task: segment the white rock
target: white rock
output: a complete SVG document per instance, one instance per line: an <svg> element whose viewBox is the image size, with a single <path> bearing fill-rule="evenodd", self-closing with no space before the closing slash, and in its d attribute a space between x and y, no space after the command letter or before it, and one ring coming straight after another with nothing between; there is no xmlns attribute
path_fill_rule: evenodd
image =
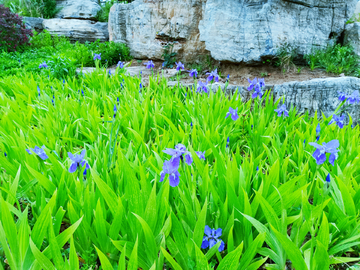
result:
<svg viewBox="0 0 360 270"><path fill-rule="evenodd" d="M96 41L98 38L102 41L107 41L109 37L108 32L108 27L107 23L103 23L86 20L80 20L72 19L74 20L54 19L48 19L43 21L43 27L53 35L59 35L69 37L71 41L78 41L82 42L89 41Z"/></svg>
<svg viewBox="0 0 360 270"><path fill-rule="evenodd" d="M56 18L71 19L89 19L94 20L97 14L97 13L101 8L99 4L98 4L96 0L65 0L61 1L57 1L57 7L62 9L57 13Z"/></svg>
<svg viewBox="0 0 360 270"><path fill-rule="evenodd" d="M276 55L279 48L287 44L301 55L309 53L313 47L325 47L330 41L331 37L340 37L345 28L345 23L354 12L357 0L206 0L166 0L158 1L136 0L129 4L115 4L110 11L109 24L110 40L126 43L130 48L132 55L137 58L162 59L163 47L167 40L178 41L174 49L179 53L178 58L187 61L192 61L208 51L215 60L223 61L251 63L259 63L265 58L271 58Z"/></svg>
<svg viewBox="0 0 360 270"><path fill-rule="evenodd" d="M346 26L346 29L344 41L347 45L348 44L353 47L354 51L354 53L360 57L360 22L355 22L357 23L350 24Z"/></svg>

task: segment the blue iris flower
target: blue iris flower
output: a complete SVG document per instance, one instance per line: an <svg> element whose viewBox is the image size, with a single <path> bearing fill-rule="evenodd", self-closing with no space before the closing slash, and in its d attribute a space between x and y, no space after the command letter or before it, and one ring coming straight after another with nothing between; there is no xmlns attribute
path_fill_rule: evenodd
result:
<svg viewBox="0 0 360 270"><path fill-rule="evenodd" d="M316 163L319 165L323 164L327 159L327 158L326 154L329 153L330 154L329 159L329 163L334 166L334 161L338 158L338 154L339 150L337 149L339 146L339 141L337 140L333 140L328 143L324 143L320 145L316 143L308 143L311 145L315 147L316 149L312 156L316 159Z"/></svg>
<svg viewBox="0 0 360 270"><path fill-rule="evenodd" d="M214 246L219 242L221 242L218 251L221 252L223 251L225 246L224 242L220 239L219 238L222 234L222 229L220 228L216 229L212 229L208 226L206 224L204 232L205 235L204 235L201 247L203 249L210 248L210 249Z"/></svg>
<svg viewBox="0 0 360 270"><path fill-rule="evenodd" d="M231 115L232 120L235 121L239 118L238 114L237 110L238 112L238 108L234 109L231 106L229 109L229 113L228 111L225 118L227 118Z"/></svg>
<svg viewBox="0 0 360 270"><path fill-rule="evenodd" d="M344 127L344 123L343 123L345 119L345 115L341 116L335 115L334 113L333 118L329 123L329 125L330 125L335 122L339 127L340 128L342 129Z"/></svg>
<svg viewBox="0 0 360 270"><path fill-rule="evenodd" d="M287 110L286 109L286 105L285 104L281 105L278 109L273 110L278 113L278 117L279 117L283 114L284 117L288 117L289 115Z"/></svg>

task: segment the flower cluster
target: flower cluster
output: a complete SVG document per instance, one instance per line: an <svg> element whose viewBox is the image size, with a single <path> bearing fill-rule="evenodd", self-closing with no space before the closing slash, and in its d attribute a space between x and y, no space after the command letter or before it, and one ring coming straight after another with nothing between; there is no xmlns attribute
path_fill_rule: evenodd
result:
<svg viewBox="0 0 360 270"><path fill-rule="evenodd" d="M265 79L263 78L259 79L255 78L252 80L251 81L248 77L248 82L250 83L249 87L246 89L249 91L255 90L254 91L253 95L252 93L252 98L254 98L258 97L261 99L263 95L263 93L262 91L265 87Z"/></svg>
<svg viewBox="0 0 360 270"><path fill-rule="evenodd" d="M219 247L217 251L222 252L224 250L225 246L224 242L220 239L219 238L222 234L222 230L221 228L215 229L211 229L207 224L205 227L204 235L201 247L203 249L210 248L210 249L214 246L219 242L221 242Z"/></svg>
<svg viewBox="0 0 360 270"><path fill-rule="evenodd" d="M70 167L69 166L69 171L70 173L74 173L80 166L85 166L85 169L83 174L86 175L88 169L90 169L90 167L86 160L84 159L85 157L86 151L85 149L80 153L82 154L76 155L74 156L72 153L68 152L68 157L71 159L72 163Z"/></svg>
<svg viewBox="0 0 360 270"><path fill-rule="evenodd" d="M347 95L346 93L342 92L339 91L338 93L339 97L338 97L340 101L344 101L346 100L351 104L359 103L360 101L360 97L359 90L355 90L351 95Z"/></svg>
<svg viewBox="0 0 360 270"><path fill-rule="evenodd" d="M49 158L45 152L43 148L45 147L43 145L41 148L37 146L36 146L32 149L33 148L27 149L26 150L31 156L33 153L39 157L43 160L45 160Z"/></svg>
<svg viewBox="0 0 360 270"><path fill-rule="evenodd" d="M48 66L45 60L44 62L39 65L39 69L44 68L48 68Z"/></svg>
<svg viewBox="0 0 360 270"><path fill-rule="evenodd" d="M339 146L339 141L337 140L333 140L328 143L325 143L325 142L321 145L318 144L314 142L315 143L308 143L311 145L315 147L316 149L312 156L316 159L316 163L319 165L323 164L327 159L327 158L326 154L329 153L330 154L329 159L329 163L334 166L334 161L338 158L338 154L339 150L337 149Z"/></svg>
<svg viewBox="0 0 360 270"><path fill-rule="evenodd" d="M287 109L286 110L286 105L285 104L281 105L278 109L273 110L278 113L278 117L281 117L282 113L284 117L288 117L289 116L288 112L289 113Z"/></svg>
<svg viewBox="0 0 360 270"><path fill-rule="evenodd" d="M231 106L229 109L229 112L227 113L225 118L227 118L231 115L232 120L235 121L239 118L238 113L238 108L234 109Z"/></svg>
<svg viewBox="0 0 360 270"><path fill-rule="evenodd" d="M101 60L101 53L97 54L94 54L94 59L93 57L94 62L96 60Z"/></svg>
<svg viewBox="0 0 360 270"><path fill-rule="evenodd" d="M164 181L166 175L168 174L169 176L169 182L170 186L174 187L178 186L180 181L179 176L180 178L180 174L178 171L180 164L180 160L184 160L186 164L190 166L192 164L193 160L191 153L189 152L183 144L179 144L175 146L175 149L169 148L168 148L162 151L167 154L172 156L170 160L164 162L163 166L163 170L160 174L160 182ZM199 152L199 151L195 153L198 155L199 159L201 159L205 160L205 152Z"/></svg>
<svg viewBox="0 0 360 270"><path fill-rule="evenodd" d="M154 61L150 60L146 63L143 64L147 66L146 67L147 69L151 69L155 67L153 62Z"/></svg>
<svg viewBox="0 0 360 270"><path fill-rule="evenodd" d="M329 123L330 126L333 123L337 123L335 124L339 126L338 127L342 129L344 126L345 115L339 116L335 114L334 114L332 119Z"/></svg>

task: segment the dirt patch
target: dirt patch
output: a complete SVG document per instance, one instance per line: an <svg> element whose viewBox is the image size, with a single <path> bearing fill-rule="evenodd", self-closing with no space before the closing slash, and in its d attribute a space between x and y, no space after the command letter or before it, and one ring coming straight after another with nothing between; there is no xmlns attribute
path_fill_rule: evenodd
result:
<svg viewBox="0 0 360 270"><path fill-rule="evenodd" d="M225 82L228 74L230 75L230 84L237 85L248 85L247 78L253 79L254 78L265 78L265 82L270 85L281 84L293 81L304 81L319 78L339 77L344 75L339 75L328 73L324 70L318 69L312 70L308 67L298 66L285 72L279 67L275 67L270 65L248 66L239 64L223 63L217 67L221 77L220 82ZM185 83L190 83L194 80L188 76L186 72L182 72L181 81ZM147 61L133 59L130 66L143 66ZM162 61L153 61L155 66L154 72L161 72L162 68ZM206 74L207 70L203 71L205 72L199 73L198 80L205 81L207 77ZM146 80L146 76L142 77Z"/></svg>

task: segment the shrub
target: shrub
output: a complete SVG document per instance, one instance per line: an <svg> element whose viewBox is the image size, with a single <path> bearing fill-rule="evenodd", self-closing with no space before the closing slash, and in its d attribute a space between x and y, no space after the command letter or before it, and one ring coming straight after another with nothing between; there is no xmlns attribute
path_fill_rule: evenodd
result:
<svg viewBox="0 0 360 270"><path fill-rule="evenodd" d="M354 74L358 67L358 63L359 59L354 53L352 47L347 45L343 46L341 44L337 44L332 46L328 46L325 50L314 50L311 54L304 56L307 61L312 71L316 68L324 68L328 72L339 74L344 73L348 75L350 74Z"/></svg>
<svg viewBox="0 0 360 270"><path fill-rule="evenodd" d="M12 12L20 14L23 16L38 17L49 18L53 18L59 10L59 9L56 8L56 0L5 0L3 2L6 7L9 7Z"/></svg>
<svg viewBox="0 0 360 270"><path fill-rule="evenodd" d="M33 35L31 30L26 29L25 25L21 17L16 14L12 13L8 7L7 9L4 5L0 5L0 48L6 51L16 51L25 46L29 44L29 36Z"/></svg>

